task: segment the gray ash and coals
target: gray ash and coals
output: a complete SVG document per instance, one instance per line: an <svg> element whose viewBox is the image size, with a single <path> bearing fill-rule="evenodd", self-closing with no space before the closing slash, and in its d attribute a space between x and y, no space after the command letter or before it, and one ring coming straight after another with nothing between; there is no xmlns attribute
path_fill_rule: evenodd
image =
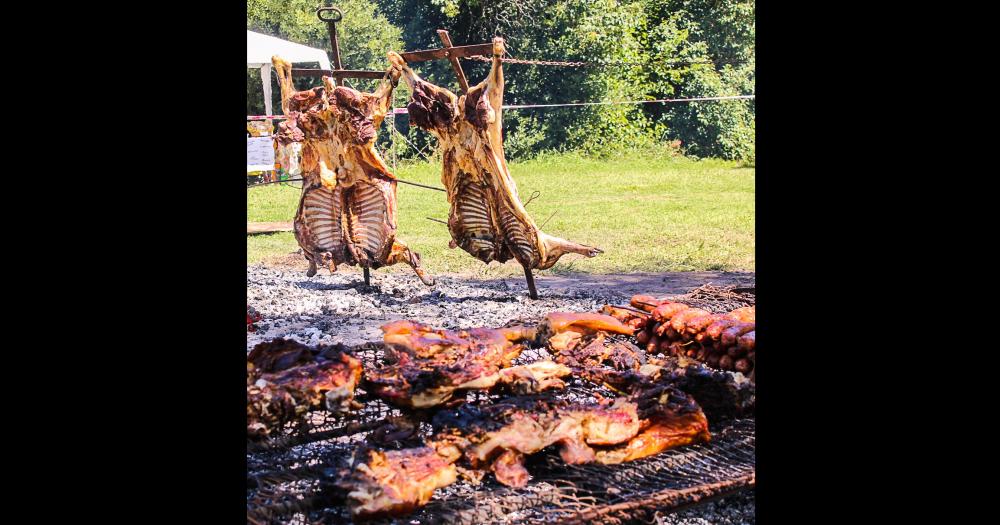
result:
<svg viewBox="0 0 1000 525"><path fill-rule="evenodd" d="M309 279L302 272L247 266L247 300L264 318L257 323L258 331L247 336L247 352L258 343L278 337L292 338L307 344L340 343L351 345L383 340L380 326L393 320L408 319L426 323L436 328L455 329L502 326L512 321L536 322L553 310L592 311L609 302L627 301L628 297L612 290L574 292L558 289L540 289L540 300L530 300L523 290L523 278L487 281L438 275L435 286L428 288L414 276L394 273L373 273L370 288L365 286L358 273L350 272L327 274L323 272Z"/></svg>

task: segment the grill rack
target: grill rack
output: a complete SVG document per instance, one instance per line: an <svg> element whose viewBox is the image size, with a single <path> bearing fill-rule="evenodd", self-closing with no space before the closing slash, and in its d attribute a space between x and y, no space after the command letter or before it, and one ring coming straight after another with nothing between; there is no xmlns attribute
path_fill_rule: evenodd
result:
<svg viewBox="0 0 1000 525"><path fill-rule="evenodd" d="M410 516L373 522L386 524L449 523L613 523L654 522L660 514L746 490L755 485L755 423L752 418L710 422L713 439L710 443L683 447L637 461L615 465L566 465L555 454L544 452L528 458L527 467L533 478L526 487L519 489L504 487L487 475L478 486L462 479L446 488L438 489L430 503ZM342 418L318 411L303 424L287 427L283 433L261 443L247 443L247 514L249 523L278 523L301 524L350 522L350 516L335 490L330 490L339 470L346 467L357 445L368 442L374 431L404 413L359 389L357 398L364 407ZM754 293L706 285L671 299L719 313L754 304ZM558 395L578 403L615 395L608 388L575 378ZM350 350L368 368L382 362L385 350L380 343L367 343ZM431 429L423 422L412 440L386 444L386 449L418 445ZM526 349L516 361L519 365L549 356L544 349ZM503 397L482 392L468 392L466 403L487 403Z"/></svg>

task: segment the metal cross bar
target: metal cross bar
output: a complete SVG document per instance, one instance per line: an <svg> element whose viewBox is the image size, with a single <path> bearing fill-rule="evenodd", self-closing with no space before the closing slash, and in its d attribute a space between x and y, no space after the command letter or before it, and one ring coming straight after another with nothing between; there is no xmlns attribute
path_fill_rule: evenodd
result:
<svg viewBox="0 0 1000 525"><path fill-rule="evenodd" d="M469 85L461 65L458 58L450 54L448 58L456 74L463 94L468 93ZM445 47L445 49L451 49L453 48L451 39L447 30L439 29L437 33Z"/></svg>

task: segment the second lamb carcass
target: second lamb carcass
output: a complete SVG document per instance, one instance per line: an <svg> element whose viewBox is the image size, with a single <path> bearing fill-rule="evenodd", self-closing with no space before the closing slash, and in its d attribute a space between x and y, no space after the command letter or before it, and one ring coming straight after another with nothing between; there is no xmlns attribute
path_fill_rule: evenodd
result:
<svg viewBox="0 0 1000 525"><path fill-rule="evenodd" d="M288 117L277 137L279 144L301 142L301 172L303 176L303 190L294 224L295 236L310 265L308 276L315 275L318 265L326 265L334 272L337 265L345 263L373 269L402 262L411 266L424 284L433 285L434 280L421 269L419 255L395 239L396 225L396 178L388 169L375 148L376 131L388 110L392 92L401 72L395 66L388 70L375 93L362 93L347 87L335 86L329 77L324 77L324 86L296 93L291 81L291 64L275 56L272 61L280 80L283 109Z"/></svg>
<svg viewBox="0 0 1000 525"><path fill-rule="evenodd" d="M514 257L526 270L551 268L563 254L575 253L590 257L596 256L601 250L548 235L541 231L526 211L518 196L516 185L508 170L503 151L501 110L504 85L501 57L505 49L503 39L499 38L493 40L493 61L489 77L460 98L448 90L424 81L410 69L400 55L390 52L389 58L393 65L402 69L404 79L413 91L407 110L413 124L434 134L439 139L443 160L442 180L447 190L450 207L448 226L453 239L452 247L458 246L475 257L487 263L495 260L502 263Z"/></svg>

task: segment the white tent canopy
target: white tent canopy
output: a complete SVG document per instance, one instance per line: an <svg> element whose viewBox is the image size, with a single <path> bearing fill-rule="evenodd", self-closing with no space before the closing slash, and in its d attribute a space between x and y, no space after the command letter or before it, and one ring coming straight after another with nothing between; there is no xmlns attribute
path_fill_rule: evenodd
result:
<svg viewBox="0 0 1000 525"><path fill-rule="evenodd" d="M260 68L265 101L266 115L272 115L271 84L270 79L272 66L271 57L276 55L292 63L319 63L321 69L332 69L327 55L324 50L310 47L287 41L271 36L247 30L247 68Z"/></svg>

